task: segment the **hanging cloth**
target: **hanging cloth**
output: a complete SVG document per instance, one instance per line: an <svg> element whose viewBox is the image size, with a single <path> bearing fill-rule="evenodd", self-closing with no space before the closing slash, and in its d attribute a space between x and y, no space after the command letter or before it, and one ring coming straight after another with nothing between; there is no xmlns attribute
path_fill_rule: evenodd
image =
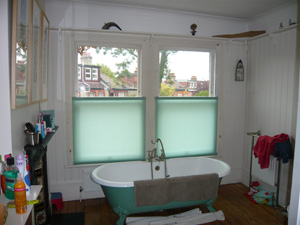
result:
<svg viewBox="0 0 300 225"><path fill-rule="evenodd" d="M271 137L266 135L262 136L259 137L254 147L253 148L254 154L257 159L258 156L258 162L260 165L261 169L267 168L269 167L269 163L270 155L273 155L276 143L287 142L285 141L289 140L289 136L287 134L281 133L281 134Z"/></svg>

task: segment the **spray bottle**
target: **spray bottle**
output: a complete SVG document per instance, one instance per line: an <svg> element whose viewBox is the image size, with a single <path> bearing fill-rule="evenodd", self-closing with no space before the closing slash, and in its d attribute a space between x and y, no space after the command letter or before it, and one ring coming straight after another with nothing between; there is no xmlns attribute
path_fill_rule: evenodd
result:
<svg viewBox="0 0 300 225"><path fill-rule="evenodd" d="M26 190L25 184L23 181L20 173L18 173L17 181L14 186L15 202L16 213L19 214L23 214L27 211L27 207Z"/></svg>
<svg viewBox="0 0 300 225"><path fill-rule="evenodd" d="M22 178L24 178L25 165L24 160L24 155L21 153L17 155L16 158L16 167L17 167L20 174L21 174Z"/></svg>

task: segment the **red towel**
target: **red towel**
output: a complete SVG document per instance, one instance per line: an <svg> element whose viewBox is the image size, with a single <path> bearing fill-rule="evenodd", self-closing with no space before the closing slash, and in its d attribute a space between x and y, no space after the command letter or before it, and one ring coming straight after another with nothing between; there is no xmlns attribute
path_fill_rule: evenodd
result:
<svg viewBox="0 0 300 225"><path fill-rule="evenodd" d="M260 136L257 141L253 149L255 157L258 157L258 162L260 165L261 169L267 168L269 167L269 163L270 155L273 155L274 150L275 146L276 143L288 141L289 137L287 134L281 133L281 134L271 137L266 135L264 136Z"/></svg>

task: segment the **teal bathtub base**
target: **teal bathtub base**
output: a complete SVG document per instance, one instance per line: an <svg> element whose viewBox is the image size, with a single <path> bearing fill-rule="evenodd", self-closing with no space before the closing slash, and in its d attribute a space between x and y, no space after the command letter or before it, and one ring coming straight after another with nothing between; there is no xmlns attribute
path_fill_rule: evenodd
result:
<svg viewBox="0 0 300 225"><path fill-rule="evenodd" d="M134 187L121 188L117 187L113 187L101 186L104 193L110 205L113 209L119 216L119 220L117 221L117 225L123 225L127 216L131 214L141 213L146 212L152 212L156 211L176 208L180 208L192 206L202 205L206 205L206 206L211 213L216 211L212 206L216 199L212 199L197 201L182 202L174 201L167 204L159 205L148 206L136 207L134 197Z"/></svg>

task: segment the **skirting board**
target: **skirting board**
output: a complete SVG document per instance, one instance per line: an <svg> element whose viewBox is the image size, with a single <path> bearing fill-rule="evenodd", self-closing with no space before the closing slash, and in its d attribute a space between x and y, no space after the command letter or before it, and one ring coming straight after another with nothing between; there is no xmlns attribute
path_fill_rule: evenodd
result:
<svg viewBox="0 0 300 225"><path fill-rule="evenodd" d="M75 181L55 182L51 181L51 185L49 187L50 193L55 192L61 192L63 197L63 201L68 201L84 199L102 198L105 196L104 195L100 186L98 191L88 192L86 192L82 191L80 195L80 187L83 187L83 181L79 180Z"/></svg>

